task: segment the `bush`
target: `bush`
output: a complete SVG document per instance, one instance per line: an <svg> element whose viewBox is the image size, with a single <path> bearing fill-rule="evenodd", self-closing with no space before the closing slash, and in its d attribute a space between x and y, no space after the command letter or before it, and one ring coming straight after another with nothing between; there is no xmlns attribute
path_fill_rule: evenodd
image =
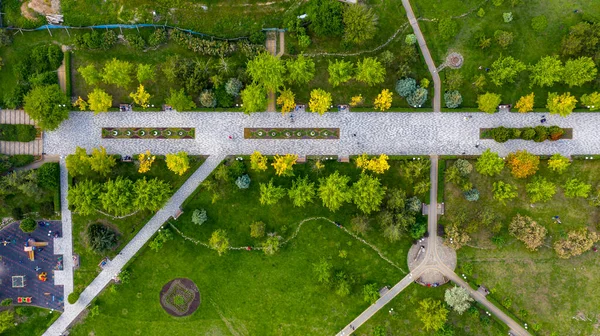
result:
<svg viewBox="0 0 600 336"><path fill-rule="evenodd" d="M463 101L462 96L458 91L454 90L455 91L448 91L444 94L444 98L445 102L447 108L456 108L460 106L462 102Z"/></svg>
<svg viewBox="0 0 600 336"><path fill-rule="evenodd" d="M472 164L468 161L463 159L458 159L454 164L461 176L465 176L470 174L471 173L473 168Z"/></svg>
<svg viewBox="0 0 600 336"><path fill-rule="evenodd" d="M564 130L561 128L557 126L550 126L548 129L550 140L555 141L559 139L564 134Z"/></svg>
<svg viewBox="0 0 600 336"><path fill-rule="evenodd" d="M250 233L251 237L256 238L260 238L264 236L265 232L265 225L263 222L259 221L257 222L255 222L250 225Z"/></svg>
<svg viewBox="0 0 600 336"><path fill-rule="evenodd" d="M68 295L68 301L70 304L74 304L79 299L80 295L80 293L78 292L73 292Z"/></svg>
<svg viewBox="0 0 600 336"><path fill-rule="evenodd" d="M5 299L0 302L0 306L10 306L12 304L13 300L12 298L7 298Z"/></svg>
<svg viewBox="0 0 600 336"><path fill-rule="evenodd" d="M406 97L407 102L410 106L415 107L420 107L426 102L428 94L427 90L421 87L418 87L413 93Z"/></svg>
<svg viewBox="0 0 600 336"><path fill-rule="evenodd" d="M408 34L405 38L405 43L408 45L414 45L417 41L416 35L414 34Z"/></svg>
<svg viewBox="0 0 600 336"><path fill-rule="evenodd" d="M501 126L496 128L492 129L491 133L492 137L496 142L503 143L510 139L511 135L511 133L510 129Z"/></svg>
<svg viewBox="0 0 600 336"><path fill-rule="evenodd" d="M235 182L239 189L248 189L250 185L251 180L249 176L246 174L245 174L238 177Z"/></svg>
<svg viewBox="0 0 600 336"><path fill-rule="evenodd" d="M535 130L536 136L535 134L534 141L537 142L541 142L545 141L548 137L548 132L546 127L542 126L536 126L534 130Z"/></svg>
<svg viewBox="0 0 600 336"><path fill-rule="evenodd" d="M167 42L168 38L167 33L165 29L157 29L149 36L148 40L148 44L152 47L154 47L162 44L166 42Z"/></svg>
<svg viewBox="0 0 600 336"><path fill-rule="evenodd" d="M225 85L225 91L230 95L234 97L238 97L243 86L242 82L239 79L235 78L230 78L226 84Z"/></svg>
<svg viewBox="0 0 600 336"><path fill-rule="evenodd" d="M137 50L143 50L146 46L146 42L142 36L137 34L130 34L126 36L126 40L132 48L136 49Z"/></svg>
<svg viewBox="0 0 600 336"><path fill-rule="evenodd" d="M25 218L27 219L22 220L19 226L21 230L25 233L29 233L35 231L36 227L37 229L37 225L36 221L30 218Z"/></svg>
<svg viewBox="0 0 600 336"><path fill-rule="evenodd" d="M252 44L263 45L265 44L266 39L266 35L263 31L259 30L254 32L250 35L249 40Z"/></svg>
<svg viewBox="0 0 600 336"><path fill-rule="evenodd" d="M88 245L93 252L100 253L104 253L116 247L118 239L117 234L114 230L100 223L94 223L89 225L86 231L86 236Z"/></svg>
<svg viewBox="0 0 600 336"><path fill-rule="evenodd" d="M534 17L531 20L531 26L533 30L539 33L543 31L547 28L548 24L547 18L543 15L538 16Z"/></svg>
<svg viewBox="0 0 600 336"><path fill-rule="evenodd" d="M215 96L211 90L203 90L200 96L200 101L201 105L208 108L212 108L216 106L217 102Z"/></svg>
<svg viewBox="0 0 600 336"><path fill-rule="evenodd" d="M468 201L472 201L470 202L476 201L478 200L480 195L477 189L474 188L464 192L465 199Z"/></svg>
<svg viewBox="0 0 600 336"><path fill-rule="evenodd" d="M405 98L412 94L417 89L416 80L412 78L405 78L397 81L396 86L396 91L401 97L405 97Z"/></svg>
<svg viewBox="0 0 600 336"><path fill-rule="evenodd" d="M0 124L0 140L6 141L10 141L29 142L35 140L37 131L36 133L35 127L31 125L17 124Z"/></svg>
<svg viewBox="0 0 600 336"><path fill-rule="evenodd" d="M522 133L521 129L517 128L512 128L511 130L510 128L511 134L511 139L518 139L520 138Z"/></svg>
<svg viewBox="0 0 600 336"><path fill-rule="evenodd" d="M536 132L534 128L529 127L522 130L521 137L524 140L533 140L536 135Z"/></svg>
<svg viewBox="0 0 600 336"><path fill-rule="evenodd" d="M48 189L57 190L60 183L59 178L60 180L60 168L58 163L54 162L45 163L37 169L37 177L38 185L43 188Z"/></svg>
<svg viewBox="0 0 600 336"><path fill-rule="evenodd" d="M33 155L29 155L23 154L21 155L14 155L9 158L9 162L11 163L12 167L22 167L27 165L33 162L35 158L34 157Z"/></svg>
<svg viewBox="0 0 600 336"><path fill-rule="evenodd" d="M191 220L194 224L199 225L201 225L208 220L207 214L205 209L197 209L193 212Z"/></svg>

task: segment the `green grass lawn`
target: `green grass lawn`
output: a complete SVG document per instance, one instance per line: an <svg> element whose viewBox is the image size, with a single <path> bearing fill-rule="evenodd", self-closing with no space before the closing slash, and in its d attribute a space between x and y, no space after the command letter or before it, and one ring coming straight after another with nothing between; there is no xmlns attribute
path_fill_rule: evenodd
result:
<svg viewBox="0 0 600 336"><path fill-rule="evenodd" d="M15 320L18 325L13 328L9 329L1 334L5 336L11 336L30 335L34 336L42 335L46 330L60 315L60 313L56 311L51 312L50 310L31 306L30 307L24 306L18 306L14 308L15 312Z"/></svg>
<svg viewBox="0 0 600 336"><path fill-rule="evenodd" d="M75 213L72 214L73 230L73 239L74 253L79 255L80 259L80 267L74 273L75 291L81 291L97 276L100 270L98 266L101 260L105 257L113 258L138 232L155 213L148 211L142 211L132 216L121 219L116 219L103 215L99 213L94 215L86 216L79 215ZM96 174L91 174L85 177L77 177L77 181L86 178L101 182L121 176L136 180L144 176L148 179L156 178L166 181L171 184L173 192L179 188L196 169L200 166L204 159L191 160L190 168L183 176L179 176L169 171L163 159L157 158L149 172L144 174L138 173L136 164L127 162L118 162L116 166L106 178L101 177ZM118 230L119 234L119 246L105 255L101 255L90 250L85 243L85 232L88 225L97 222L101 222L109 225Z"/></svg>
<svg viewBox="0 0 600 336"><path fill-rule="evenodd" d="M316 219L304 223L297 235L274 256L266 256L262 251L230 250L222 257L207 248L182 239L178 234L157 253L145 247L128 267L131 272L131 282L106 291L96 300L101 315L86 320L73 329L72 335L104 334L109 330L130 330L135 334L159 335L167 332L172 335L245 333L251 335L315 335L334 334L369 305L362 299L362 288L364 284L376 282L379 286L395 284L405 273L386 262L371 248L326 220ZM358 212L354 205L347 204L334 213L324 208L319 200L305 208L294 208L286 196L274 206L261 206L258 201L260 183L269 181L274 175L271 167L267 172L249 172L252 181L249 190L239 190L233 185L226 187L226 193L213 204L211 193L201 188L184 203L182 216L172 223L187 236L205 243L215 229L226 230L231 245L235 247L256 246L261 240L250 237L249 225L256 220L266 223L266 232L276 232L285 239L291 237L297 229L300 221L313 217L324 217L350 228L349 220ZM186 277L192 279L200 289L202 302L197 312L186 318L173 318L165 313L159 303L158 294L163 285L175 277ZM334 273L343 271L353 279L350 296L338 297L333 287L319 284L314 277L312 264L325 257L333 266ZM371 229L364 237L393 262L406 271L406 253L412 242L407 237L393 244L384 239L378 225L372 221ZM308 175L311 181L337 170L356 181L360 172L353 164L324 161L325 167L320 174L311 169L310 163L295 165L294 170L296 176ZM382 183L389 187L402 187L411 195L411 188L401 169L403 161L390 161L391 169L381 176ZM200 226L190 222L194 209L206 209L209 220ZM293 177L274 177L274 184L289 187Z"/></svg>
<svg viewBox="0 0 600 336"><path fill-rule="evenodd" d="M485 285L492 289L492 297L501 303L506 297L512 300L511 312L531 325L540 323L542 335L551 335L552 331L562 334L590 335L597 331L593 323L572 319L580 313L595 320L600 292L595 285L595 281L600 274L597 268L598 254L590 251L567 260L559 259L551 247L553 242L575 228L586 227L597 232L599 209L589 205L585 199L565 197L561 187L567 179L575 177L597 188L600 177L599 163L587 160L575 160L570 168L561 176L547 169L546 161L542 160L538 174L558 185L558 193L548 203L536 203L532 208L525 194L525 185L530 179L514 179L506 168L499 176L493 178L482 176L475 172L470 173L470 180L480 192L481 196L478 202L467 202L456 186L446 183L445 188L446 215L441 218L447 224L460 210L467 213L467 221L474 220L481 209L490 209L497 217L496 221L502 224L500 232L494 235L505 237L506 245L499 248L491 242L492 233L486 227L472 235L471 247L464 247L458 251L458 265L461 272L465 264L473 266L472 282ZM513 216L518 213L529 216L548 229L546 243L535 253L525 249L524 244L509 235L507 227ZM493 181L501 180L518 186L519 196L504 206L493 200L491 190ZM562 225L552 220L554 215L560 216Z"/></svg>
<svg viewBox="0 0 600 336"><path fill-rule="evenodd" d="M463 107L475 107L478 92L472 83L476 75L485 74L485 70L478 70L479 66L488 67L501 55L511 56L527 64L534 64L543 56L559 54L561 40L568 32L569 27L583 20L600 18L600 11L595 1L589 0L566 1L560 0L538 0L524 1L515 7L511 7L510 1L505 1L501 7L494 6L490 0L482 6L486 13L482 19L476 15L482 1L472 0L461 1L457 0L415 0L411 2L416 16L428 19L440 19L450 17L457 17L474 9L474 11L464 17L455 19L458 24L458 35L450 40L443 40L438 32L438 22L420 20L419 24L424 34L436 65L442 64L448 52L457 51L465 57L464 66L459 70L444 69L440 74L443 82L447 73L451 71L459 71L465 80L460 91L463 96ZM487 75L487 85L483 91L501 93L503 103L514 104L521 96L535 92L535 107L545 108L548 92L570 92L578 98L584 93L593 91L598 86L592 82L580 87L570 88L562 82L549 88L529 87L529 71L523 71L514 82L498 87L492 83ZM514 33L514 43L504 50L495 43L493 35L496 30L504 30ZM540 34L531 29L531 18L544 14L548 22L548 28ZM492 37L492 46L484 51L478 47L474 35L481 30L487 37ZM514 19L509 23L504 23L502 16L503 12L512 12Z"/></svg>

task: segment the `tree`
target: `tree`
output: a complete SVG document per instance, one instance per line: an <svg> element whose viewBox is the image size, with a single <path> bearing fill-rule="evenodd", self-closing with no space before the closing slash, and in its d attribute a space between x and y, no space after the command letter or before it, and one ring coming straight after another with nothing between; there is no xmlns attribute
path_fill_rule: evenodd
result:
<svg viewBox="0 0 600 336"><path fill-rule="evenodd" d="M311 58L305 57L302 53L294 59L288 59L285 64L288 72L287 79L289 83L305 84L311 81L315 74L315 63Z"/></svg>
<svg viewBox="0 0 600 336"><path fill-rule="evenodd" d="M478 190L474 188L473 188L464 192L463 195L464 195L466 200L472 202L479 200L480 195Z"/></svg>
<svg viewBox="0 0 600 336"><path fill-rule="evenodd" d="M260 221L256 221L258 222L253 222L250 226L250 233L251 237L256 238L260 238L264 236L265 234L265 224Z"/></svg>
<svg viewBox="0 0 600 336"><path fill-rule="evenodd" d="M526 184L526 188L527 194L530 199L531 203L543 202L547 202L553 197L556 192L556 186L552 182L548 181L544 177L536 176L530 183Z"/></svg>
<svg viewBox="0 0 600 336"><path fill-rule="evenodd" d="M311 21L310 28L319 36L340 36L343 32L343 9L342 4L334 0L315 0L310 2L307 11L307 13Z"/></svg>
<svg viewBox="0 0 600 336"><path fill-rule="evenodd" d="M189 158L187 152L181 151L175 154L166 154L166 162L168 169L177 174L181 176L190 168L189 162Z"/></svg>
<svg viewBox="0 0 600 336"><path fill-rule="evenodd" d="M277 203L281 198L285 196L286 193L284 188L279 186L273 186L273 179L271 179L268 184L260 183L260 201L261 205L273 205Z"/></svg>
<svg viewBox="0 0 600 336"><path fill-rule="evenodd" d="M454 162L453 166L456 167L461 176L465 176L469 175L472 171L473 167L471 163L469 161L462 159L458 159Z"/></svg>
<svg viewBox="0 0 600 336"><path fill-rule="evenodd" d="M590 57L585 56L574 59L570 59L566 61L564 69L563 78L564 82L570 87L575 86L580 86L595 79L597 74L597 69L593 59Z"/></svg>
<svg viewBox="0 0 600 336"><path fill-rule="evenodd" d="M139 166L138 173L145 173L149 171L152 165L156 158L156 156L152 155L151 154L149 150L148 150L144 153L139 154L138 158Z"/></svg>
<svg viewBox="0 0 600 336"><path fill-rule="evenodd" d="M357 157L355 161L357 168L362 169L362 172L365 172L367 170L371 171L377 174L382 174L390 168L388 162L388 157L386 154L382 154L378 157L369 158L369 156L365 153L358 157Z"/></svg>
<svg viewBox="0 0 600 336"><path fill-rule="evenodd" d="M134 201L133 184L131 180L119 176L114 180L110 180L104 184L104 192L99 195L99 199L104 209L109 212L117 216L125 215L134 211L133 199Z"/></svg>
<svg viewBox="0 0 600 336"><path fill-rule="evenodd" d="M102 77L99 71L98 71L93 63L91 63L86 66L82 66L77 69L77 70L84 80L88 86L94 86L98 84L102 79Z"/></svg>
<svg viewBox="0 0 600 336"><path fill-rule="evenodd" d="M323 202L323 205L335 213L343 204L352 200L352 193L347 184L351 179L345 175L340 175L338 171L337 171L325 178L319 179L319 190L318 188L319 195Z"/></svg>
<svg viewBox="0 0 600 336"><path fill-rule="evenodd" d="M261 85L269 91L275 91L283 85L286 68L280 58L274 56L267 52L261 52L254 58L247 63L247 72L253 80L253 82Z"/></svg>
<svg viewBox="0 0 600 336"><path fill-rule="evenodd" d="M225 231L221 229L218 229L213 232L209 240L209 247L217 251L219 255L220 256L225 253L226 253L230 246L230 244Z"/></svg>
<svg viewBox="0 0 600 336"><path fill-rule="evenodd" d="M241 96L243 104L243 109L245 114L250 114L254 112L260 112L266 110L267 106L267 101L266 92L263 86L254 83L247 85L245 89L241 91Z"/></svg>
<svg viewBox="0 0 600 336"><path fill-rule="evenodd" d="M92 148L92 154L89 158L89 163L92 170L98 173L103 176L106 176L116 164L116 160L113 156L106 154L106 150L102 145L98 148Z"/></svg>
<svg viewBox="0 0 600 336"><path fill-rule="evenodd" d="M531 19L531 26L534 31L539 33L543 31L547 28L548 24L547 18L543 15L538 15L540 16L536 16Z"/></svg>
<svg viewBox="0 0 600 336"><path fill-rule="evenodd" d="M134 196L133 203L133 207L137 210L141 210L158 211L170 197L171 187L168 183L157 178L148 180L144 177L134 182L133 191Z"/></svg>
<svg viewBox="0 0 600 336"><path fill-rule="evenodd" d="M102 74L102 79L104 83L109 84L113 84L120 88L126 88L132 82L131 73L134 69L134 65L126 61L116 60L118 59L114 58L106 63L105 64Z"/></svg>
<svg viewBox="0 0 600 336"><path fill-rule="evenodd" d="M76 147L75 153L67 156L66 161L66 166L71 176L84 175L88 174L91 170L91 166L89 161L89 157L85 149L80 147Z"/></svg>
<svg viewBox="0 0 600 336"><path fill-rule="evenodd" d="M592 248L593 244L599 240L600 238L597 233L589 231L585 228L580 228L569 232L566 239L560 239L554 243L554 249L560 258L565 259L580 255Z"/></svg>
<svg viewBox="0 0 600 336"><path fill-rule="evenodd" d="M459 107L462 103L463 99L462 100L462 96L458 91L454 90L455 91L446 91L444 94L444 100L447 108L455 108Z"/></svg>
<svg viewBox="0 0 600 336"><path fill-rule="evenodd" d="M566 171L566 170L571 164L570 160L566 157L563 156L558 153L552 155L550 159L548 161L548 167L555 172L561 174Z"/></svg>
<svg viewBox="0 0 600 336"><path fill-rule="evenodd" d="M100 112L107 112L112 105L112 96L107 93L102 89L96 87L92 92L88 94L88 107L96 114Z"/></svg>
<svg viewBox="0 0 600 336"><path fill-rule="evenodd" d="M456 21L451 18L443 18L439 20L438 26L438 30L442 39L447 40L456 36L458 28L458 23L457 25Z"/></svg>
<svg viewBox="0 0 600 336"><path fill-rule="evenodd" d="M450 71L446 73L445 79L445 83L448 90L452 91L453 90L460 90L464 82L462 74L459 71L455 70L450 70Z"/></svg>
<svg viewBox="0 0 600 336"><path fill-rule="evenodd" d="M292 201L293 205L297 207L305 207L308 203L312 203L316 193L315 189L315 185L313 182L309 182L308 176L298 178L292 182L292 187L288 191L288 195Z"/></svg>
<svg viewBox="0 0 600 336"><path fill-rule="evenodd" d="M420 87L416 87L418 88L411 94L406 98L408 104L412 106L413 107L420 107L426 102L427 98L428 92L425 88Z"/></svg>
<svg viewBox="0 0 600 336"><path fill-rule="evenodd" d="M494 33L494 37L499 45L503 48L507 48L509 45L513 43L513 41L514 37L512 32L509 32L500 30L496 30Z"/></svg>
<svg viewBox="0 0 600 336"><path fill-rule="evenodd" d="M159 229L158 233L157 234L154 238L149 244L150 249L151 249L156 252L158 252L166 242L173 239L173 235L169 229Z"/></svg>
<svg viewBox="0 0 600 336"><path fill-rule="evenodd" d="M512 21L513 19L513 17L512 12L506 12L504 13L503 14L503 19L505 23L508 23Z"/></svg>
<svg viewBox="0 0 600 336"><path fill-rule="evenodd" d="M417 40L417 38L415 34L407 34L405 38L405 43L408 45L412 45L416 44Z"/></svg>
<svg viewBox="0 0 600 336"><path fill-rule="evenodd" d="M491 114L495 113L498 106L501 102L501 95L487 92L484 94L478 96L477 101L479 110Z"/></svg>
<svg viewBox="0 0 600 336"><path fill-rule="evenodd" d="M447 316L449 312L448 309L443 306L441 301L430 298L425 298L419 302L419 307L417 310L417 315L424 324L425 331L436 331L442 328L447 320Z"/></svg>
<svg viewBox="0 0 600 336"><path fill-rule="evenodd" d="M263 250L266 255L274 255L278 250L279 252L280 245L280 241L281 237L273 235L268 237L267 240L262 243L261 246Z"/></svg>
<svg viewBox="0 0 600 336"><path fill-rule="evenodd" d="M422 195L427 193L429 190L431 185L430 181L420 181L413 185L413 192L418 195Z"/></svg>
<svg viewBox="0 0 600 336"><path fill-rule="evenodd" d="M197 225L201 225L207 221L208 219L207 213L205 209L195 209L193 213L192 212L191 222Z"/></svg>
<svg viewBox="0 0 600 336"><path fill-rule="evenodd" d="M213 108L216 106L217 102L215 95L212 90L204 89L200 95L199 100L202 106L208 108Z"/></svg>
<svg viewBox="0 0 600 336"><path fill-rule="evenodd" d="M365 216L356 216L351 219L351 227L352 231L353 231L360 234L364 234L368 231L369 227L369 218Z"/></svg>
<svg viewBox="0 0 600 336"><path fill-rule="evenodd" d="M110 250L114 249L116 247L118 239L117 234L114 230L109 227L99 223L93 223L88 226L86 232L86 237L87 243L91 250L99 254L103 254Z"/></svg>
<svg viewBox="0 0 600 336"><path fill-rule="evenodd" d="M384 89L376 98L374 102L374 106L375 108L381 110L379 111L384 111L388 110L391 106L392 100L392 94L388 89Z"/></svg>
<svg viewBox="0 0 600 336"><path fill-rule="evenodd" d="M37 182L39 186L45 189L52 190L57 190L60 184L60 168L58 163L50 162L46 162L40 166L37 170Z"/></svg>
<svg viewBox="0 0 600 336"><path fill-rule="evenodd" d="M24 111L32 118L41 129L51 131L57 129L61 122L69 118L70 99L62 92L57 84L51 85L43 85L35 87L24 96Z"/></svg>
<svg viewBox="0 0 600 336"><path fill-rule="evenodd" d="M0 313L0 333L3 333L11 328L13 328L15 324L14 313L12 310L5 310L1 312Z"/></svg>
<svg viewBox="0 0 600 336"><path fill-rule="evenodd" d="M137 79L140 84L147 81L149 82L154 81L155 76L155 72L152 65L150 64L138 64L137 67L137 71L136 75Z"/></svg>
<svg viewBox="0 0 600 336"><path fill-rule="evenodd" d="M267 168L268 158L257 151L254 151L252 155L250 157L251 169L257 171L263 171L267 170Z"/></svg>
<svg viewBox="0 0 600 336"><path fill-rule="evenodd" d="M535 174L539 168L539 164L540 160L538 156L530 153L524 150L513 153L510 153L507 158L507 162L512 174L516 178L525 178L531 176Z"/></svg>
<svg viewBox="0 0 600 336"><path fill-rule="evenodd" d="M334 87L336 87L343 83L347 82L349 80L354 76L355 68L353 62L341 60L336 58L333 63L329 61L328 69L329 77L328 82Z"/></svg>
<svg viewBox="0 0 600 336"><path fill-rule="evenodd" d="M509 56L505 57L501 56L492 63L491 70L488 74L491 80L495 85L500 86L506 83L513 83L517 75L522 71L526 69L526 67L524 63Z"/></svg>
<svg viewBox="0 0 600 336"><path fill-rule="evenodd" d="M19 226L23 233L29 233L34 232L37 227L37 225L36 221L30 218L27 218L22 220Z"/></svg>
<svg viewBox="0 0 600 336"><path fill-rule="evenodd" d="M351 97L351 99L350 106L354 107L359 105L363 103L363 98L361 94L359 94L359 95Z"/></svg>
<svg viewBox="0 0 600 336"><path fill-rule="evenodd" d="M230 78L225 85L225 89L228 94L234 97L238 97L243 86L242 82L239 79L235 78Z"/></svg>
<svg viewBox="0 0 600 336"><path fill-rule="evenodd" d="M321 283L328 284L331 280L332 264L323 257L322 256L318 263L314 263L313 266L313 271L316 277L318 282Z"/></svg>
<svg viewBox="0 0 600 336"><path fill-rule="evenodd" d="M577 103L577 99L568 92L559 95L554 92L548 94L547 104L546 106L551 114L558 114L561 116L565 117L572 113Z"/></svg>
<svg viewBox="0 0 600 336"><path fill-rule="evenodd" d="M142 84L140 84L136 92L132 92L129 96L133 99L135 104L144 108L144 109L148 107L148 102L150 98L150 94L147 92Z"/></svg>
<svg viewBox="0 0 600 336"><path fill-rule="evenodd" d="M552 86L556 83L562 80L564 69L561 59L560 61L557 55L553 56L548 56L542 57L535 65L531 65L527 68L531 72L530 77L530 87L534 85L538 85L541 87L548 86Z"/></svg>
<svg viewBox="0 0 600 336"><path fill-rule="evenodd" d="M576 178L568 179L563 187L565 196L569 198L579 197L584 198L588 198L592 188L591 184L587 184L580 180Z"/></svg>
<svg viewBox="0 0 600 336"><path fill-rule="evenodd" d="M377 17L373 11L373 9L361 4L349 4L345 9L343 13L344 33L344 40L351 43L360 44L373 38L377 30Z"/></svg>
<svg viewBox="0 0 600 336"><path fill-rule="evenodd" d="M586 107L592 111L596 111L600 109L600 92L592 92L594 93L585 94L581 96L580 100L582 105Z"/></svg>
<svg viewBox="0 0 600 336"><path fill-rule="evenodd" d="M506 200L510 200L518 196L517 187L508 183L502 181L498 181L493 183L493 198L498 201L504 205L506 204Z"/></svg>
<svg viewBox="0 0 600 336"><path fill-rule="evenodd" d="M316 112L322 115L330 108L332 101L331 93L326 92L322 89L313 89L310 94L309 107L310 112Z"/></svg>
<svg viewBox="0 0 600 336"><path fill-rule="evenodd" d="M272 164L276 172L277 176L294 176L293 170L293 166L295 165L299 155L287 154L283 156L276 155Z"/></svg>
<svg viewBox="0 0 600 336"><path fill-rule="evenodd" d="M370 57L366 57L357 62L355 78L358 81L365 83L370 86L377 84L383 83L385 78L386 72L385 67L375 58Z"/></svg>
<svg viewBox="0 0 600 336"><path fill-rule="evenodd" d="M503 159L499 157L498 153L492 152L488 147L482 154L478 159L475 165L476 169L480 174L490 176L494 176L500 173L503 169L505 164Z"/></svg>
<svg viewBox="0 0 600 336"><path fill-rule="evenodd" d="M366 284L363 288L363 293L364 301L370 304L374 304L380 297L379 291L376 283L369 283L371 284Z"/></svg>
<svg viewBox="0 0 600 336"><path fill-rule="evenodd" d="M166 104L171 106L175 110L180 112L187 111L196 107L196 105L190 96L185 94L184 89L176 90L170 89L170 96L165 100Z"/></svg>
<svg viewBox="0 0 600 336"><path fill-rule="evenodd" d="M445 302L452 308L460 315L461 315L470 307L470 303L474 300L469 296L469 294L466 289L462 287L455 286L452 288L450 288L445 291Z"/></svg>
<svg viewBox="0 0 600 336"><path fill-rule="evenodd" d="M382 186L378 178L366 174L362 174L358 181L353 184L352 189L352 195L354 204L364 213L368 215L372 212L378 211L384 197L386 188Z"/></svg>
<svg viewBox="0 0 600 336"><path fill-rule="evenodd" d="M396 92L402 97L407 97L414 93L417 89L416 80L412 78L405 78L398 80L396 84Z"/></svg>
<svg viewBox="0 0 600 336"><path fill-rule="evenodd" d="M542 245L547 232L546 228L538 224L529 217L517 214L512 220L509 226L509 233L520 241L524 242L527 248L532 251L536 251L538 247Z"/></svg>
<svg viewBox="0 0 600 336"><path fill-rule="evenodd" d="M515 106L518 110L518 112L523 113L525 113L533 111L534 103L534 93L532 92L531 94L523 96L518 100Z"/></svg>
<svg viewBox="0 0 600 336"><path fill-rule="evenodd" d="M281 111L284 116L285 114L286 113L291 112L295 107L295 96L291 89L285 88L284 89L279 91L279 95L277 98L276 104L281 106Z"/></svg>
<svg viewBox="0 0 600 336"><path fill-rule="evenodd" d="M444 244L456 250L460 249L463 246L470 241L470 237L464 230L459 227L459 224L454 222L450 224L445 227L445 233L446 239L444 242Z"/></svg>
<svg viewBox="0 0 600 336"><path fill-rule="evenodd" d="M235 182L236 186L240 189L248 189L250 185L251 181L249 175L245 174L238 177Z"/></svg>

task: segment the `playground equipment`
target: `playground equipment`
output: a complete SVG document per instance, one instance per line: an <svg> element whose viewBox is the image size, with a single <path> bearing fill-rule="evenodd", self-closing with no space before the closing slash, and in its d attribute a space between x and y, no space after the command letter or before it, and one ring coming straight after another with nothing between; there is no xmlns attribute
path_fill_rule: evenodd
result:
<svg viewBox="0 0 600 336"><path fill-rule="evenodd" d="M39 280L43 282L45 282L47 279L47 272L41 272L38 276L38 280Z"/></svg>
<svg viewBox="0 0 600 336"><path fill-rule="evenodd" d="M21 304L24 303L30 303L32 302L32 298L30 297L18 297L17 299L17 303Z"/></svg>
<svg viewBox="0 0 600 336"><path fill-rule="evenodd" d="M29 238L26 242L24 247L24 251L28 253L28 256L31 261L34 261L35 259L34 251L39 247L47 246L49 244L46 242L36 242L33 238Z"/></svg>

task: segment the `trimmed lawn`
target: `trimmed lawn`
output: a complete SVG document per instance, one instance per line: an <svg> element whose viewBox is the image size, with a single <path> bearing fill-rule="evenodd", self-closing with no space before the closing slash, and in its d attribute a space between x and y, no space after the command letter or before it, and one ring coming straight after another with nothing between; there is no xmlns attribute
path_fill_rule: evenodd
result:
<svg viewBox="0 0 600 336"><path fill-rule="evenodd" d="M149 211L144 211L122 219L116 219L100 214L85 216L72 213L73 229L73 240L74 253L80 256L80 267L74 273L75 291L82 291L100 272L98 265L104 257L113 258L137 233L154 214ZM111 172L107 177L102 177L94 173L84 177L78 176L76 180L90 179L100 183L120 176L128 178L134 181L145 176L148 179L158 178L171 184L174 193L202 163L205 159L199 158L190 160L190 168L183 176L179 176L168 170L164 159L157 157L149 173L141 174L137 172L138 166L132 162L118 162ZM105 255L101 255L90 250L85 243L85 232L88 225L97 222L104 223L116 229L119 233L119 246Z"/></svg>
<svg viewBox="0 0 600 336"><path fill-rule="evenodd" d="M18 324L16 327L9 329L1 334L5 336L36 335L42 335L51 324L60 316L60 312L55 311L51 312L50 310L31 306L17 306L14 308L15 312L15 320Z"/></svg>
<svg viewBox="0 0 600 336"><path fill-rule="evenodd" d="M561 40L568 32L569 27L587 19L598 20L600 16L599 8L595 0L577 0L573 1L555 0L533 0L523 1L515 7L511 7L510 1L506 1L499 7L488 1L482 7L486 13L482 19L477 14L481 1L473 0L412 0L412 4L416 16L428 19L419 22L435 62L439 65L443 62L448 52L453 51L461 53L465 59L463 67L458 70L445 69L440 74L442 82L450 71L460 71L464 80L460 91L463 96L463 108L476 107L477 91L472 84L476 75L485 74L485 68L489 68L499 55L512 56L526 64L534 64L543 56L559 54ZM535 92L535 108L545 108L548 92L570 92L578 98L583 94L598 88L594 81L579 87L569 88L566 84L560 83L550 87L541 88L537 86L530 88L529 71L522 71L513 83L509 83L497 88L486 75L487 85L482 90L501 94L503 104L514 104L521 96ZM444 41L438 31L438 23L430 20L437 20L449 17L457 17L468 12L464 17L453 19L458 25L458 34L453 38ZM514 43L505 49L499 47L492 36L497 29L514 33ZM531 18L541 15L547 16L548 26L541 34L531 29ZM477 32L483 32L485 36L492 39L492 46L484 50L479 48L475 37ZM509 23L504 23L502 15L505 12L512 12L514 19ZM481 66L482 70L477 69Z"/></svg>
<svg viewBox="0 0 600 336"><path fill-rule="evenodd" d="M287 196L272 206L261 206L258 201L260 184L273 178L274 184L289 187L294 177L275 177L271 167L267 172L248 172L252 181L249 189L240 190L232 184L225 186L225 194L213 204L212 194L201 187L183 205L184 212L176 221L172 220L164 226L174 225L190 238L206 243L214 229L225 229L231 246L243 249L229 251L221 257L214 251L186 240L172 230L175 238L157 252L144 248L128 268L131 272L131 282L109 288L96 301L100 312L99 316L87 319L73 329L72 335L104 334L110 330L130 330L136 334L160 335L166 332L173 335L198 334L225 334L243 332L250 335L322 335L335 333L369 305L362 298L362 288L364 284L393 285L405 274L384 260L371 248L325 219L310 220L298 227L302 220L315 217L325 217L349 228L349 221L358 212L354 205L346 204L334 214L323 207L319 199L306 208L294 208ZM164 284L176 277L191 278L199 288L202 302L197 312L186 318L174 318L165 313L159 303L158 294ZM406 271L406 253L412 241L406 236L395 244L385 240L378 225L372 221L371 229L363 238L374 245L387 257ZM327 259L333 265L332 274L343 272L352 279L350 294L344 298L335 293L336 286L319 285L312 270L313 264L322 258ZM266 224L266 232L276 232L286 240L298 233L273 256L266 256L261 250L246 251L245 246L258 246L263 239L250 238L250 223L260 220ZM314 172L310 161L305 164L299 164L294 167L295 176L307 175L313 181L337 170L356 181L360 172L353 164L324 161L325 167L321 173ZM379 177L387 187L402 187L411 196L410 183L403 177L402 160L393 160L389 171ZM193 211L201 208L207 211L208 221L199 226L190 222Z"/></svg>
<svg viewBox="0 0 600 336"><path fill-rule="evenodd" d="M559 175L547 169L547 160L541 160L540 169L537 174L556 184L558 191L548 203L536 203L532 208L525 192L525 184L532 179L514 179L506 167L499 176L491 178L472 172L469 179L481 194L478 202L467 202L455 185L445 183L445 195L446 215L442 217L442 223L450 223L461 211L467 214L465 223L477 220L483 209L489 209L496 217L494 222L502 224L499 233L493 233L486 227L474 233L468 247L464 247L458 251L458 266L462 273L472 265L473 273L469 282L486 285L492 292L491 296L499 302L509 298L512 302L509 311L531 325L540 324L540 335L551 335L551 333L588 335L594 333L594 322L586 322L572 318L584 315L595 321L597 303L600 298L600 292L594 284L600 273L597 268L598 254L590 251L567 260L559 259L552 248L552 243L573 229L584 227L597 232L599 209L588 204L587 200L580 198L566 198L561 187L567 179L575 177L591 185L595 191L600 181L599 162L587 160L575 160L565 173ZM529 216L548 230L545 244L536 252L526 251L524 244L508 234L508 225L516 213ZM492 183L499 180L517 185L519 196L504 206L492 199ZM498 246L491 242L492 236L502 237L505 243ZM560 216L562 224L553 221L552 216ZM447 161L447 167L451 165L453 161Z"/></svg>

